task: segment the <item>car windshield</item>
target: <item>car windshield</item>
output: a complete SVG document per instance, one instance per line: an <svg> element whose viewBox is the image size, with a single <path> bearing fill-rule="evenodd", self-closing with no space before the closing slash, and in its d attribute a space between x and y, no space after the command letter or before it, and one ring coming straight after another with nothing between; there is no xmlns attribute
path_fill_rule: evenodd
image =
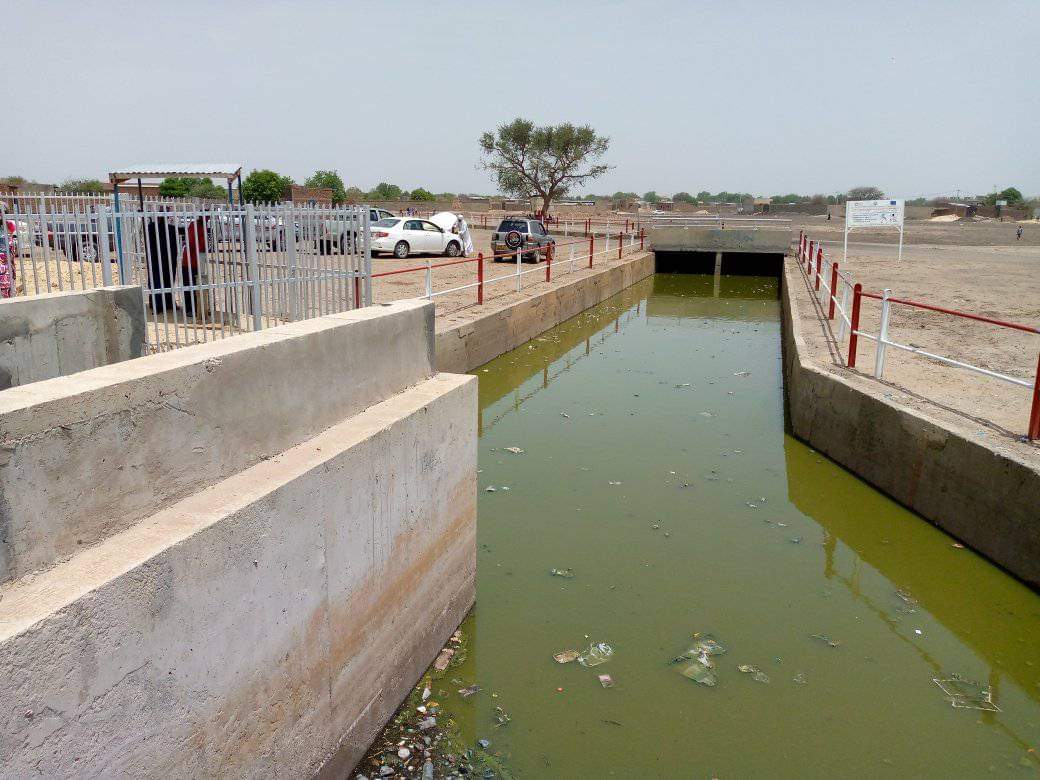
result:
<svg viewBox="0 0 1040 780"><path fill-rule="evenodd" d="M400 222L400 218L383 218L373 223L373 227L382 227L386 228L395 226Z"/></svg>
<svg viewBox="0 0 1040 780"><path fill-rule="evenodd" d="M499 226L498 232L506 232L515 230L522 232L527 232L527 223L523 220L503 220Z"/></svg>

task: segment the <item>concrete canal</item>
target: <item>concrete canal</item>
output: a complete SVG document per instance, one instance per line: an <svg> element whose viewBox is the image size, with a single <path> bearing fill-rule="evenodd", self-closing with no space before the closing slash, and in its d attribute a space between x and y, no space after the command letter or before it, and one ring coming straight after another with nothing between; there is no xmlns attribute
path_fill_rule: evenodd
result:
<svg viewBox="0 0 1040 780"><path fill-rule="evenodd" d="M460 763L486 777L939 777L1035 774L1040 764L1033 749L1040 733L1040 596L785 433L777 280L766 277L723 277L717 291L710 276L659 274L474 371L480 378L480 449L477 600L447 670L428 674L417 690L430 686L424 713L411 714L422 696L412 696L404 720L435 715L446 736L432 759L436 777L451 775ZM555 653L608 643L613 655L596 667L553 661ZM357 771L372 777L383 764L407 776L402 762L378 745Z"/></svg>

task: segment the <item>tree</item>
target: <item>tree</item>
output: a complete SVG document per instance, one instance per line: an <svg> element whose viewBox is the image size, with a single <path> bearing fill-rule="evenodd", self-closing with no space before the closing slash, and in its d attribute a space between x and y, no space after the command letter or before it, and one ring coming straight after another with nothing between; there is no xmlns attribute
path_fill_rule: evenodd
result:
<svg viewBox="0 0 1040 780"><path fill-rule="evenodd" d="M869 186L861 186L850 189L847 194L847 200L879 200L885 198L885 193L877 187Z"/></svg>
<svg viewBox="0 0 1040 780"><path fill-rule="evenodd" d="M410 194L410 201L432 201L436 200L436 196L432 193L425 189L420 187L413 190Z"/></svg>
<svg viewBox="0 0 1040 780"><path fill-rule="evenodd" d="M285 199L286 190L295 183L290 176L282 176L269 169L253 170L246 178L242 185L242 195L245 200L252 203L263 202L270 202L274 203L281 202Z"/></svg>
<svg viewBox="0 0 1040 780"><path fill-rule="evenodd" d="M501 192L519 198L541 197L542 213L547 212L553 200L566 196L574 188L602 175L611 167L596 161L609 149L609 138L597 135L591 126L575 126L569 123L539 127L529 120L518 118L512 122L480 136L479 145L484 158L479 165L494 174Z"/></svg>
<svg viewBox="0 0 1040 780"><path fill-rule="evenodd" d="M403 198L404 193L399 186L385 182L381 182L369 193L369 197L374 200L384 200L388 201L399 200Z"/></svg>
<svg viewBox="0 0 1040 780"><path fill-rule="evenodd" d="M660 201L660 196L654 191L649 191L643 194L643 200L648 203L655 204Z"/></svg>
<svg viewBox="0 0 1040 780"><path fill-rule="evenodd" d="M343 203L346 199L346 191L344 183L337 171L333 170L316 170L304 183L305 186L315 188L326 188L332 191L331 198L332 204L338 204Z"/></svg>
<svg viewBox="0 0 1040 780"><path fill-rule="evenodd" d="M0 177L0 184L7 186L17 187L28 183L25 177L17 175L10 175L6 176Z"/></svg>
<svg viewBox="0 0 1040 780"><path fill-rule="evenodd" d="M689 193L684 191L674 194L672 199L676 202L690 203L691 204L696 203L696 198Z"/></svg>
<svg viewBox="0 0 1040 780"><path fill-rule="evenodd" d="M705 202L709 201L712 197L710 192L706 191L701 191L697 193L696 198L698 202Z"/></svg>
<svg viewBox="0 0 1040 780"><path fill-rule="evenodd" d="M1022 194L1017 188L1009 187L1001 191L988 194L985 198L985 202L989 205L995 205L997 200L1005 200L1009 206L1015 205L1020 203L1024 200Z"/></svg>
<svg viewBox="0 0 1040 780"><path fill-rule="evenodd" d="M608 199L619 202L638 200L638 194L634 192L617 191ZM593 200L597 199L595 195L590 195L586 198Z"/></svg>
<svg viewBox="0 0 1040 780"><path fill-rule="evenodd" d="M104 192L104 187L101 181L97 179L75 179L71 178L66 180L56 187L56 191L60 193L100 193Z"/></svg>
<svg viewBox="0 0 1040 780"><path fill-rule="evenodd" d="M345 192L345 202L352 204L358 204L366 198L365 192L356 186L351 186Z"/></svg>

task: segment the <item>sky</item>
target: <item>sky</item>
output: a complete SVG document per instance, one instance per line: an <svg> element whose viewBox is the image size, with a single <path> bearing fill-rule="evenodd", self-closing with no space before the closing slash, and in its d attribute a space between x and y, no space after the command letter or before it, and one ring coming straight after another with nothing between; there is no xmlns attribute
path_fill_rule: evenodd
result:
<svg viewBox="0 0 1040 780"><path fill-rule="evenodd" d="M893 198L980 193L1015 185L1027 195L1040 195L1040 2L796 2L461 2L236 2L93 2L6 2L0 11L6 112L0 131L0 175L22 175L38 181L104 176L114 168L144 163L239 162L248 170L269 167L302 181L316 169L337 169L348 185L368 189L383 181L440 192L495 192L489 173L478 169L480 134L521 116L536 122L588 124L612 140L605 160L613 169L581 191L743 191L759 194L842 192L856 185L877 185Z"/></svg>

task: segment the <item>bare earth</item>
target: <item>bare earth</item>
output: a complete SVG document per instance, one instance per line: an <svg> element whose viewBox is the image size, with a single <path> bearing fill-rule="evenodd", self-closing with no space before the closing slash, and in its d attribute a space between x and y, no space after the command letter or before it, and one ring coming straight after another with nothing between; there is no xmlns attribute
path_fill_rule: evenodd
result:
<svg viewBox="0 0 1040 780"><path fill-rule="evenodd" d="M846 261L841 263L842 239L840 223L836 231L821 231L818 225L808 228L810 237L823 237L826 260L835 262L867 291L878 292L887 287L894 296L1040 328L1040 226L1025 229L1028 241L1016 242L1013 224L908 223L902 263L897 262L894 244L865 243L863 234L854 234ZM886 352L883 381L892 388L892 399L945 416L952 414L972 427L977 437L994 439L1033 456L1040 455L1040 444L1023 444L1020 440L1026 430L1032 396L1031 390L889 347ZM1035 379L1040 351L1040 336L933 312L893 304L889 339L1031 382ZM807 284L796 287L808 347L817 360L828 365L844 365L848 355L848 335L839 346L835 344L839 321L824 322L815 307ZM876 354L873 341L860 338L855 371L872 377ZM863 299L861 330L876 333L879 325L880 301ZM1003 246L986 246L987 241L1002 241Z"/></svg>

